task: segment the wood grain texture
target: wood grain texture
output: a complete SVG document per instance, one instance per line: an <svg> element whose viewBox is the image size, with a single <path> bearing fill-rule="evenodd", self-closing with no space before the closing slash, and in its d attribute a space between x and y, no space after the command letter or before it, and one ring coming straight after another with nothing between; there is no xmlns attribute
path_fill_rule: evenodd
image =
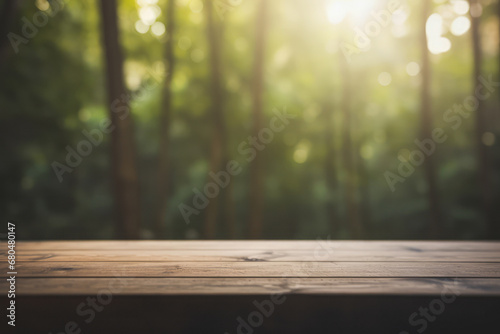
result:
<svg viewBox="0 0 500 334"><path fill-rule="evenodd" d="M195 241L149 241L144 240L138 241L109 241L93 240L91 241L25 241L16 243L18 250L113 250L182 250L262 250L266 251L277 250L318 250L367 252L373 250L426 252L443 251L455 252L459 251L476 252L483 251L500 253L500 242L484 241L485 242L465 241L350 241L305 240L291 241L285 240L235 241L217 240ZM5 245L0 248L5 249Z"/></svg>
<svg viewBox="0 0 500 334"><path fill-rule="evenodd" d="M19 242L16 246L18 290L19 295L86 294L95 294L109 282L120 281L127 282L126 286L117 293L133 295L154 294L166 295L243 294L265 294L275 292L293 294L396 294L439 294L447 284L455 284L461 293L477 296L500 295L500 242L358 241L317 241L73 241ZM4 278L7 271L7 262L1 262L0 269ZM6 247L2 247L1 254L6 255Z"/></svg>
<svg viewBox="0 0 500 334"><path fill-rule="evenodd" d="M500 242L360 241L317 241L76 241L18 242L16 249L16 306L19 317L16 333L62 333L69 320L76 321L84 333L238 333L239 320L256 313L256 302L263 302L279 294L287 300L274 306L274 311L254 333L322 333L329 332L358 334L416 332L408 323L408 318L422 307L447 299L446 310L426 330L425 334L487 333L496 326L500 304ZM87 324L88 317L78 313L89 299L102 301L102 311L96 313L95 320ZM3 260L0 264L0 290L8 291L8 283L5 279L8 263ZM7 247L4 241L0 246L2 256L6 256ZM0 298L2 304L7 305L8 301L5 293Z"/></svg>
<svg viewBox="0 0 500 334"><path fill-rule="evenodd" d="M256 261L285 262L399 262L407 261L430 262L500 262L500 252L484 251L457 251L453 252L447 251L435 251L417 252L406 249L400 251L372 250L368 252L339 250L333 251L327 249L313 250L230 250L140 250L122 250L116 249L104 250L29 250L19 249L17 253L17 261L22 262L40 261L45 262L86 262L90 261L105 262L234 262ZM0 252L2 256L6 252Z"/></svg>
<svg viewBox="0 0 500 334"><path fill-rule="evenodd" d="M100 292L108 292L125 295L240 295L297 294L328 295L382 295L439 295L443 293L457 294L463 296L500 296L500 279L457 278L453 279L443 278L297 278L164 278L155 278L141 279L126 277L102 278L55 278L20 278L17 282L18 292L22 295L93 295ZM7 282L1 281L0 289L7 290Z"/></svg>
<svg viewBox="0 0 500 334"><path fill-rule="evenodd" d="M500 265L496 263L463 263L409 262L231 262L167 262L163 263L155 262L18 262L17 267L18 277L113 277L117 275L131 277L471 277L500 278ZM1 265L0 270L5 273L7 269L6 265Z"/></svg>

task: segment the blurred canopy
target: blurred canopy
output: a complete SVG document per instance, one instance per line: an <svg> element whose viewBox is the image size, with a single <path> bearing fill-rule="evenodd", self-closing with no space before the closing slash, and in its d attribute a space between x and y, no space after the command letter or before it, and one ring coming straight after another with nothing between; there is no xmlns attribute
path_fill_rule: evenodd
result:
<svg viewBox="0 0 500 334"><path fill-rule="evenodd" d="M467 239L500 238L498 206L500 195L500 90L492 85L492 94L467 116L449 110L474 95L477 75L497 81L499 77L499 4L492 0L471 1L423 0L398 1L397 10L390 14L390 1L290 0L117 0L118 37L123 56L124 81L130 95L114 97L129 105L134 132L122 132L135 143L128 149L136 154L141 238L236 238L313 239L320 238L413 239ZM68 150L76 150L93 130L102 129L103 120L109 119L113 100L108 94L102 24L101 1L23 0L0 8L9 19L3 21L0 49L0 218L17 223L19 239L100 239L117 237L113 203L116 199L110 156L114 132L102 133L102 143L91 145L91 152L59 180L54 169L54 161L66 166ZM203 193L206 185L213 181L208 172L226 171L228 161L237 160L241 169L205 208L195 208L196 189ZM254 160L241 149L253 147L248 137L271 127L272 118L285 111L294 116L264 144ZM434 143L435 151L421 164L413 163L422 151L414 141L432 137L436 128L443 129L446 140ZM9 32L22 36L24 28L42 10L49 19L14 49L6 37ZM181 210L187 206L196 210L186 223Z"/></svg>

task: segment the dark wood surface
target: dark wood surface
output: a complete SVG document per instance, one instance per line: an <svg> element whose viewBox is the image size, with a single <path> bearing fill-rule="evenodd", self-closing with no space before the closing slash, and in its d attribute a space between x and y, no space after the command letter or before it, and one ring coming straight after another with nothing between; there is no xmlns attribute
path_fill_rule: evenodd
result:
<svg viewBox="0 0 500 334"><path fill-rule="evenodd" d="M253 302L267 300L276 295L284 297L285 303L274 305L275 311L259 326L252 328L253 333L300 333L308 329L345 333L376 333L388 331L415 333L422 327L409 325L409 317L421 307L448 295L454 298L440 317L429 323L425 333L454 333L480 329L489 330L500 311L500 242L352 241L319 241L77 241L17 242L16 252L18 321L18 332L34 333L40 331L57 333L64 332L64 325L73 318L84 333L119 332L172 333L237 333L238 316L244 318L256 310ZM95 298L109 295L110 300L88 325L76 311L80 303L85 302L87 297ZM1 291L8 291L7 281L3 278L0 284ZM4 260L0 266L5 278L8 266ZM6 259L6 245L0 252ZM8 302L3 295L0 300Z"/></svg>

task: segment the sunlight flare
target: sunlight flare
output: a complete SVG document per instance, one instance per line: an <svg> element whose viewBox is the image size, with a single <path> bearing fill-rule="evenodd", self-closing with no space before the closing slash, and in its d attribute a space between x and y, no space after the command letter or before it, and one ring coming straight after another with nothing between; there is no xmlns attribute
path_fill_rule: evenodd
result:
<svg viewBox="0 0 500 334"><path fill-rule="evenodd" d="M460 16L456 18L452 21L451 28L451 33L456 36L460 36L464 34L470 29L471 25L470 19L464 16Z"/></svg>
<svg viewBox="0 0 500 334"><path fill-rule="evenodd" d="M361 22L365 20L369 16L371 12L375 7L377 0L337 0L328 2L326 6L326 12L329 22L333 24L338 24L342 22L348 16L352 19L357 22Z"/></svg>

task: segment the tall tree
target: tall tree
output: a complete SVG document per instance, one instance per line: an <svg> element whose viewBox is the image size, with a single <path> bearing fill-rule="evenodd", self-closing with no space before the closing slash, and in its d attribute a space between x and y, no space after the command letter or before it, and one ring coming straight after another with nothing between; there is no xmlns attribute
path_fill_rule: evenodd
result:
<svg viewBox="0 0 500 334"><path fill-rule="evenodd" d="M355 163L352 140L352 123L351 78L351 74L349 70L349 66L343 55L339 55L341 58L341 69L343 89L342 98L343 131L342 135L343 139L342 152L342 156L344 171L346 176L344 189L345 193L346 209L346 215L349 229L352 238L361 238L363 231L359 216L356 186L357 182Z"/></svg>
<svg viewBox="0 0 500 334"><path fill-rule="evenodd" d="M172 109L172 98L171 85L174 72L174 64L175 60L174 51L175 10L175 0L168 0L166 15L167 29L167 35L168 39L165 45L165 54L164 61L165 73L162 96L162 102L160 114L160 132L158 172L157 187L157 199L158 203L156 207L155 224L155 233L157 238L162 238L166 235L164 225L168 202L170 161L169 157L170 129L170 124Z"/></svg>
<svg viewBox="0 0 500 334"><path fill-rule="evenodd" d="M430 12L430 0L423 0L422 10L421 33L422 71L421 72L422 76L421 91L421 126L420 133L423 138L432 138L432 126L433 122L432 117L430 89L431 79L431 74L430 63L426 30L426 25ZM427 227L430 238L440 238L442 231L442 218L436 174L433 155L430 155L425 158L424 167L425 179L428 187L427 196L430 217L429 224Z"/></svg>
<svg viewBox="0 0 500 334"><path fill-rule="evenodd" d="M325 130L325 146L326 150L324 163L326 184L328 191L327 205L326 203L328 220L330 225L330 230L332 234L332 238L335 237L339 230L339 225L337 205L335 201L335 194L338 190L338 184L335 148L334 141L334 136L335 132L333 118L333 106L331 101L329 101L324 103L322 113Z"/></svg>
<svg viewBox="0 0 500 334"><path fill-rule="evenodd" d="M116 0L101 0L101 10L103 41L105 53L107 85L110 118L113 129L112 135L111 158L111 168L113 188L115 221L116 236L121 239L135 239L140 237L139 183L136 162L136 155L132 117L128 103L128 95L124 84L123 63L123 58L119 40L119 32L117 18L117 9Z"/></svg>
<svg viewBox="0 0 500 334"><path fill-rule="evenodd" d="M360 137L357 143L355 151L357 170L359 177L358 190L359 188L360 202L359 206L360 208L360 216L363 223L363 227L365 234L368 234L372 231L370 231L372 220L371 200L370 191L370 181L368 163L361 154L361 150L363 143L365 143L368 136L365 132Z"/></svg>
<svg viewBox="0 0 500 334"><path fill-rule="evenodd" d="M253 71L252 100L253 104L252 113L253 118L252 135L257 137L259 132L263 127L263 107L264 55L267 30L267 0L260 0L256 17L256 27ZM249 237L254 239L262 237L263 223L263 201L264 197L263 182L263 165L262 156L257 154L250 166L250 209L249 232Z"/></svg>
<svg viewBox="0 0 500 334"><path fill-rule="evenodd" d="M11 26L12 22L16 15L19 9L22 0L5 0L3 4L0 8L0 71L7 57L8 49L10 45L8 37L8 33Z"/></svg>
<svg viewBox="0 0 500 334"><path fill-rule="evenodd" d="M207 36L209 47L210 62L211 100L212 103L209 114L212 124L211 149L209 167L212 172L217 173L222 170L224 163L227 159L227 138L226 127L223 108L224 105L223 98L221 60L220 28L214 20L214 0L206 0L205 5L205 9L207 24ZM219 204L219 195L211 198L205 211L204 232L204 237L208 239L215 238L217 230L217 223ZM210 178L208 182L213 182Z"/></svg>
<svg viewBox="0 0 500 334"><path fill-rule="evenodd" d="M490 156L488 148L483 141L483 136L487 131L487 110L483 101L478 98L478 104L476 112L475 137L477 152L477 169L479 185L481 192L483 214L488 224L488 236L494 236L496 231L495 217L493 203L492 173ZM483 56L482 55L480 31L480 18L478 10L480 4L478 0L469 0L470 4L471 22L471 32L473 52L473 79L474 87L473 94L475 94L476 88L482 85L480 78L482 73L481 69Z"/></svg>

